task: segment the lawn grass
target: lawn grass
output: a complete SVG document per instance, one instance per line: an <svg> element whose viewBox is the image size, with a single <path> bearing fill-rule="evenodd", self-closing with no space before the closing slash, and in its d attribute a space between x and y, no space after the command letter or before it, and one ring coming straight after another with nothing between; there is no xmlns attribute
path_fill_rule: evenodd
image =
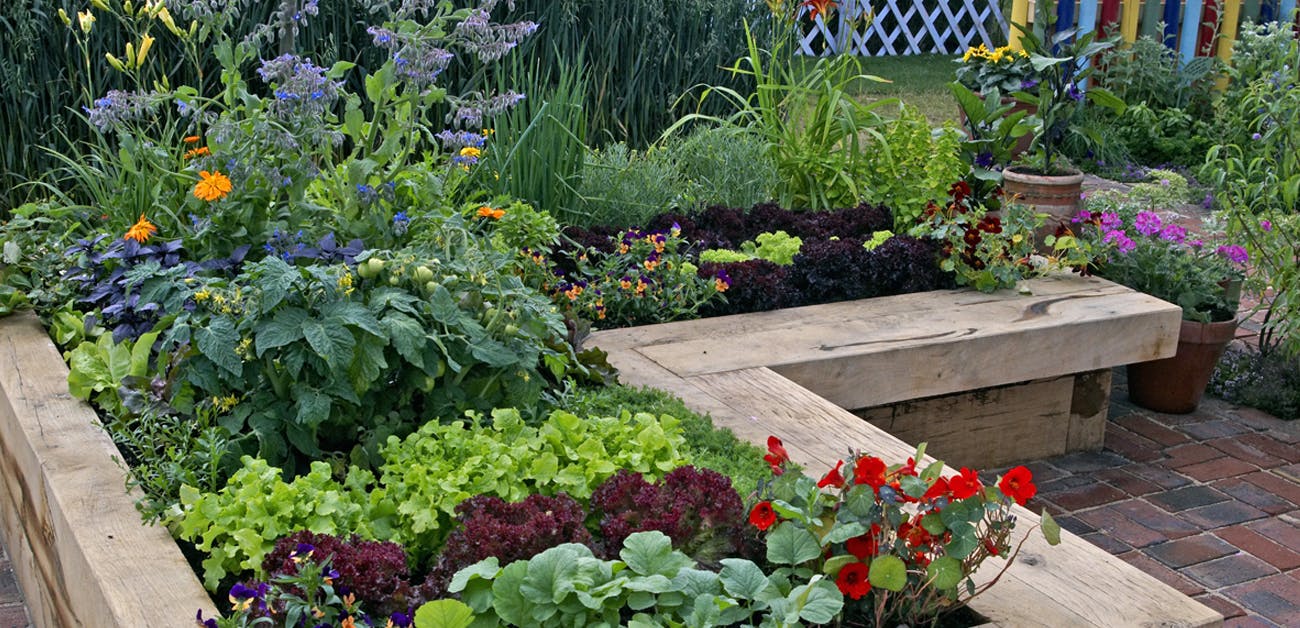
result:
<svg viewBox="0 0 1300 628"><path fill-rule="evenodd" d="M864 81L855 86L857 96L872 100L883 98L895 98L920 110L932 125L939 126L950 120L955 122L957 115L957 105L946 85L955 79L955 56L931 54L925 55L863 58L863 73L889 80L889 83L871 82Z"/></svg>

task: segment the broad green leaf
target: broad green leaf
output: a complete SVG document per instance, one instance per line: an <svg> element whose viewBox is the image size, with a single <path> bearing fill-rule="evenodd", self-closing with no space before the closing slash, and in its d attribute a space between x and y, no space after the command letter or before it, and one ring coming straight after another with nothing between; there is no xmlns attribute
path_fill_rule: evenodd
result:
<svg viewBox="0 0 1300 628"><path fill-rule="evenodd" d="M723 588L727 593L736 598L750 600L759 599L760 594L770 586L768 579L761 569L756 564L749 560L734 558L722 559L723 567L718 576Z"/></svg>
<svg viewBox="0 0 1300 628"><path fill-rule="evenodd" d="M300 271L275 256L269 256L259 263L261 274L258 284L261 289L259 308L263 314L274 310L284 299L292 288L295 281L301 277Z"/></svg>
<svg viewBox="0 0 1300 628"><path fill-rule="evenodd" d="M1049 545L1054 546L1058 545L1061 541L1060 536L1061 530L1059 525L1044 508L1041 517L1041 525L1043 534Z"/></svg>
<svg viewBox="0 0 1300 628"><path fill-rule="evenodd" d="M400 312L390 312L383 318L381 323L386 331L391 343L396 350L405 360L418 368L425 369L426 365L423 354L426 344L426 338L424 330L416 320Z"/></svg>
<svg viewBox="0 0 1300 628"><path fill-rule="evenodd" d="M645 576L640 576L629 579L624 586L626 590L656 594L665 593L672 590L672 580L661 574L653 574ZM654 604L654 597L650 603Z"/></svg>
<svg viewBox="0 0 1300 628"><path fill-rule="evenodd" d="M680 592L688 599L693 599L706 595L714 595L721 591L719 573L693 568L688 568L680 571L673 579L674 590ZM739 560L737 559L723 559L724 566L727 560Z"/></svg>
<svg viewBox="0 0 1300 628"><path fill-rule="evenodd" d="M899 557L891 555L885 555L874 558L870 564L868 577L873 587L880 588L896 592L901 591L907 583L906 566Z"/></svg>
<svg viewBox="0 0 1300 628"><path fill-rule="evenodd" d="M289 307L277 312L270 320L257 325L255 343L257 350L257 359L267 351L299 341L303 336L303 325L307 320L307 311L301 308Z"/></svg>
<svg viewBox="0 0 1300 628"><path fill-rule="evenodd" d="M148 332L140 336L136 341L131 351L129 374L136 377L145 377L148 373L148 368L153 346L159 336L159 332Z"/></svg>
<svg viewBox="0 0 1300 628"><path fill-rule="evenodd" d="M350 325L361 329L374 336L381 337L386 337L387 335L377 319L364 305L351 301L336 301L327 304L321 308L321 317L328 322L336 322L341 325Z"/></svg>
<svg viewBox="0 0 1300 628"><path fill-rule="evenodd" d="M968 522L962 521L955 523L949 527L952 536L950 540L945 546L946 555L959 559L963 559L970 555L979 543L977 536L976 528Z"/></svg>
<svg viewBox="0 0 1300 628"><path fill-rule="evenodd" d="M933 560L927 568L927 579L933 587L943 591L954 589L959 584L963 577L961 562L950 556L942 556Z"/></svg>
<svg viewBox="0 0 1300 628"><path fill-rule="evenodd" d="M821 547L815 535L805 529L798 527L792 522L787 521L779 524L767 537L767 559L771 562L778 565L797 565L821 556Z"/></svg>
<svg viewBox="0 0 1300 628"><path fill-rule="evenodd" d="M518 363L520 356L504 344L489 337L483 337L474 341L471 345L471 354L477 359L491 367L496 368L510 367Z"/></svg>
<svg viewBox="0 0 1300 628"><path fill-rule="evenodd" d="M520 585L520 592L527 599L536 604L559 604L566 597L575 590L575 580L578 575L578 553L574 551L575 544L566 544L551 548L529 559L527 573ZM538 617L535 610L533 616L540 621L546 617Z"/></svg>
<svg viewBox="0 0 1300 628"><path fill-rule="evenodd" d="M302 328L304 337L315 353L323 359L333 368L342 368L351 362L355 340L351 333L345 329L319 320L309 320L303 324Z"/></svg>
<svg viewBox="0 0 1300 628"><path fill-rule="evenodd" d="M501 571L493 582L492 590L493 596L493 608L504 623L522 626L534 624L532 616L535 605L526 598L521 591L521 586L528 571L528 561L517 561L505 567Z"/></svg>
<svg viewBox="0 0 1300 628"><path fill-rule="evenodd" d="M642 575L660 574L670 578L675 576L680 570L694 566L694 561L685 555L673 550L669 537L658 531L637 532L627 537L619 556L633 572Z"/></svg>
<svg viewBox="0 0 1300 628"><path fill-rule="evenodd" d="M323 423L329 418L331 407L331 399L327 394L311 389L301 389L297 397L297 413L294 421L300 425L314 427Z"/></svg>
<svg viewBox="0 0 1300 628"><path fill-rule="evenodd" d="M795 588L791 593L795 607L799 609L798 617L812 624L829 624L838 616L844 605L844 598L836 585L825 579L820 579L815 582Z"/></svg>
<svg viewBox="0 0 1300 628"><path fill-rule="evenodd" d="M227 317L222 316L211 320L208 325L194 329L193 334L200 352L220 368L238 377L242 374L242 360L236 352L236 347L239 341L239 336L232 321Z"/></svg>
<svg viewBox="0 0 1300 628"><path fill-rule="evenodd" d="M451 599L443 599L426 603L417 609L414 619L415 628L467 628L473 623L474 615L472 608L457 600Z"/></svg>
<svg viewBox="0 0 1300 628"><path fill-rule="evenodd" d="M92 392L98 392L114 385L107 366L99 353L96 344L84 341L68 354L69 366L68 384L70 393L75 397L84 400L88 400Z"/></svg>
<svg viewBox="0 0 1300 628"><path fill-rule="evenodd" d="M868 532L869 528L861 523L856 521L852 521L847 523L838 523L823 540L823 544L840 543L844 542L849 539L860 536Z"/></svg>
<svg viewBox="0 0 1300 628"><path fill-rule="evenodd" d="M903 476L900 480L900 486L904 494L910 497L919 498L923 496L929 488L928 482L918 477L910 476Z"/></svg>
<svg viewBox="0 0 1300 628"><path fill-rule="evenodd" d="M936 513L931 513L922 517L921 526L929 533L936 536L940 535L948 529L944 524L940 515Z"/></svg>
<svg viewBox="0 0 1300 628"><path fill-rule="evenodd" d="M871 518L873 511L877 506L874 500L874 494L873 490L869 485L859 484L851 488L845 498L845 505L851 513L859 517L866 518Z"/></svg>

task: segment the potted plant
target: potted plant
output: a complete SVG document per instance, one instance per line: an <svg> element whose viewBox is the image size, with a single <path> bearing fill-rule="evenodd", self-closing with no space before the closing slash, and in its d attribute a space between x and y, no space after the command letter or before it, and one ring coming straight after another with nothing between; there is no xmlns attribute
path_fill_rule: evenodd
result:
<svg viewBox="0 0 1300 628"><path fill-rule="evenodd" d="M1082 211L1073 219L1081 241L1096 248L1100 254L1095 272L1104 278L1181 306L1184 310L1176 356L1127 366L1130 397L1137 405L1161 412L1180 414L1192 412L1197 407L1218 360L1235 334L1240 282L1248 255L1242 247L1224 243L1217 232L1212 236L1193 234L1177 224L1163 222L1153 210L1135 211L1135 205L1122 203L1094 211Z"/></svg>
<svg viewBox="0 0 1300 628"><path fill-rule="evenodd" d="M990 119L985 114L998 114L991 122L1013 118L1017 121L1036 112L1036 106L1015 99L1010 95L1017 91L1032 89L1040 83L1026 50L1017 51L1005 46L990 50L983 44L969 48L956 63L960 64L956 72L956 82L951 87L958 102L960 123L970 137L980 137L987 134L989 129L984 123ZM991 155L997 160L992 162L1003 166L1028 151L1033 137L1028 126L1018 126L1011 122L1017 132L1007 155ZM964 100L965 93L983 106L977 106Z"/></svg>
<svg viewBox="0 0 1300 628"><path fill-rule="evenodd" d="M1088 101L1123 112L1124 103L1108 91L1094 86L1085 89L1082 82L1091 74L1092 68L1086 65L1087 60L1112 47L1113 41L1097 41L1095 32L1079 33L1077 27L1055 32L1055 11L1053 2L1040 2L1038 6L1037 18L1032 29L1020 24L1013 25L1022 32L1022 43L1039 82L1013 92L1013 97L1019 102L1035 106L1037 111L1028 119L1035 132L1025 162L1003 170L1003 187L1005 194L1060 220L1073 216L1077 210L1083 174L1065 162L1061 155L1061 146L1070 135L1085 133L1074 124L1080 109Z"/></svg>

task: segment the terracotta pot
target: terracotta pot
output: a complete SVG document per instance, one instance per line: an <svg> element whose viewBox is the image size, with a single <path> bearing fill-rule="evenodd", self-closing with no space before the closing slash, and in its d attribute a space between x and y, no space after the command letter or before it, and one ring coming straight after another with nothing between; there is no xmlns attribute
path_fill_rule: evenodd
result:
<svg viewBox="0 0 1300 628"><path fill-rule="evenodd" d="M1212 375L1217 362L1234 336L1238 324L1236 320L1207 323L1201 323L1183 320L1181 324L1177 353L1172 358L1127 365L1130 398L1136 405L1160 412L1175 414L1187 414L1196 409Z"/></svg>
<svg viewBox="0 0 1300 628"><path fill-rule="evenodd" d="M1022 171L1023 166L1016 166L1003 170L1002 179L1005 201L1030 206L1034 211L1049 215L1036 235L1040 244L1047 235L1054 233L1059 225L1068 223L1078 212L1083 179L1083 173L1076 170L1066 175L1040 175Z"/></svg>

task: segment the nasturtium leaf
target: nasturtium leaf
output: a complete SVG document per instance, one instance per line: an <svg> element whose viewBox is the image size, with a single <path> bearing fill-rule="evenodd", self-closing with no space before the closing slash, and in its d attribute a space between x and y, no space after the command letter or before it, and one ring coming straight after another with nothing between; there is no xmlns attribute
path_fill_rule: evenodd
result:
<svg viewBox="0 0 1300 628"><path fill-rule="evenodd" d="M936 536L940 535L947 530L940 515L936 513L931 513L922 517L921 524L924 529L931 534Z"/></svg>
<svg viewBox="0 0 1300 628"><path fill-rule="evenodd" d="M801 521L806 521L806 516L804 512L784 500L776 499L771 501L772 508L780 518L789 520L790 519Z"/></svg>
<svg viewBox="0 0 1300 628"><path fill-rule="evenodd" d="M940 516L942 523L950 528L957 523L967 521L969 513L971 509L966 504L965 500L952 502L940 511Z"/></svg>
<svg viewBox="0 0 1300 628"><path fill-rule="evenodd" d="M924 480L918 477L910 476L903 476L899 481L901 489L905 495L915 498L919 498L925 494L929 488L929 484Z"/></svg>
<svg viewBox="0 0 1300 628"><path fill-rule="evenodd" d="M900 558L892 555L884 555L874 558L871 562L868 577L873 587L881 588L887 590L897 592L902 590L905 586L907 581L906 566Z"/></svg>
<svg viewBox="0 0 1300 628"><path fill-rule="evenodd" d="M954 589L960 582L963 577L961 562L952 556L942 556L933 560L927 568L927 579L933 587L943 591Z"/></svg>
<svg viewBox="0 0 1300 628"><path fill-rule="evenodd" d="M472 609L462 602L452 599L443 599L425 603L416 610L414 620L415 628L467 628L473 623L474 613Z"/></svg>
<svg viewBox="0 0 1300 628"><path fill-rule="evenodd" d="M1053 546L1057 545L1061 542L1060 535L1061 530L1059 525L1044 508L1041 518L1041 525L1043 534L1048 543Z"/></svg>
<svg viewBox="0 0 1300 628"><path fill-rule="evenodd" d="M942 475L944 463L941 461L936 461L920 472L920 477L930 483L932 483Z"/></svg>
<svg viewBox="0 0 1300 628"><path fill-rule="evenodd" d="M776 565L796 565L821 556L821 547L816 537L809 531L791 522L787 521L779 524L767 537L767 559Z"/></svg>
<svg viewBox="0 0 1300 628"><path fill-rule="evenodd" d="M845 498L845 505L851 513L860 517L867 518L871 517L873 508L876 506L874 499L874 493L872 487L864 484L854 485L848 492Z"/></svg>
<svg viewBox="0 0 1300 628"><path fill-rule="evenodd" d="M950 526L951 538L945 546L946 555L959 559L964 559L971 554L978 545L978 541L976 528L969 523L962 521Z"/></svg>
<svg viewBox="0 0 1300 628"><path fill-rule="evenodd" d="M745 600L757 600L759 596L770 584L766 576L756 564L749 560L734 558L722 559L723 567L718 576L724 590L733 597Z"/></svg>
<svg viewBox="0 0 1300 628"><path fill-rule="evenodd" d="M840 543L844 542L849 539L866 534L869 530L864 524L855 521L845 523L841 523L835 526L823 540L823 544Z"/></svg>

